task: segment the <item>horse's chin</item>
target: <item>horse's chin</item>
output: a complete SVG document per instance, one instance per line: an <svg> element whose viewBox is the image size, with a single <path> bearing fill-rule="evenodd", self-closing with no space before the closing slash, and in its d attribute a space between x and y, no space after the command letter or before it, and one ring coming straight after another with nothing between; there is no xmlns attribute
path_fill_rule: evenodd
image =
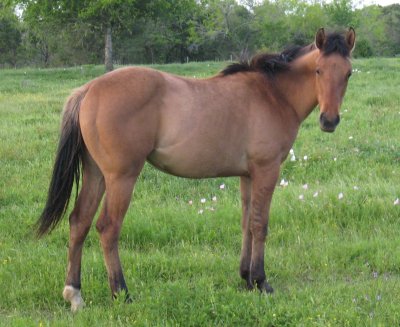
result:
<svg viewBox="0 0 400 327"><path fill-rule="evenodd" d="M321 131L328 133L333 133L335 131L336 127L328 127L320 126Z"/></svg>

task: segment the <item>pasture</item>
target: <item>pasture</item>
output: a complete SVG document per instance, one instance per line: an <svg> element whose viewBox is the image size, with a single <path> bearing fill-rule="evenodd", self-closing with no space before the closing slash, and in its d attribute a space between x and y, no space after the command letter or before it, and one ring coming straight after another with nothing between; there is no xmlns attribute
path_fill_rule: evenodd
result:
<svg viewBox="0 0 400 327"><path fill-rule="evenodd" d="M98 236L93 227L85 243L82 266L82 292L87 307L74 316L61 295L64 285L68 239L67 219L50 235L39 241L35 240L31 228L39 216L44 205L59 134L60 113L65 99L72 89L101 74L103 67L87 66L64 69L0 70L0 326L67 326L71 325L106 326L120 325L159 326L392 326L400 324L400 204L396 204L400 195L400 58L353 60L354 70L342 108L342 120L334 134L320 132L317 111L313 112L302 126L293 148L294 158L289 157L282 167L280 179L272 203L265 262L268 281L276 289L273 295L261 295L258 291L248 292L238 274L241 239L239 182L237 178L190 180L173 177L146 166L136 186L134 197L124 223L120 243L120 254L127 284L134 302L126 305L122 297L112 302ZM201 78L212 75L224 67L225 63L209 62L159 66L155 68L183 75Z"/></svg>

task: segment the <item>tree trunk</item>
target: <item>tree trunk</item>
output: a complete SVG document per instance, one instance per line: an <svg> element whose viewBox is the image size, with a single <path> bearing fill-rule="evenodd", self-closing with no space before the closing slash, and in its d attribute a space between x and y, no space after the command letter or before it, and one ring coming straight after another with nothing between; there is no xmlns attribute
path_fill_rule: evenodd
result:
<svg viewBox="0 0 400 327"><path fill-rule="evenodd" d="M106 27L105 42L105 68L106 72L112 71L113 69L112 47L112 30L110 25Z"/></svg>

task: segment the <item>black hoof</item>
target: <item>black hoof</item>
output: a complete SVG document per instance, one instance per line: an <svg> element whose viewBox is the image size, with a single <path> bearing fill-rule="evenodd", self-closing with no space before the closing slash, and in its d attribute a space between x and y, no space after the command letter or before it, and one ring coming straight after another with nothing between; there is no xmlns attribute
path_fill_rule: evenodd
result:
<svg viewBox="0 0 400 327"><path fill-rule="evenodd" d="M254 284L249 280L246 281L246 286L247 290L251 291L254 290Z"/></svg>
<svg viewBox="0 0 400 327"><path fill-rule="evenodd" d="M116 293L115 292L112 296L112 299L115 301L122 303L132 303L133 301L132 297L130 295L127 290L123 290Z"/></svg>
<svg viewBox="0 0 400 327"><path fill-rule="evenodd" d="M260 283L257 283L257 287L261 293L263 293L272 294L274 291L274 289L270 286L268 282L264 281Z"/></svg>

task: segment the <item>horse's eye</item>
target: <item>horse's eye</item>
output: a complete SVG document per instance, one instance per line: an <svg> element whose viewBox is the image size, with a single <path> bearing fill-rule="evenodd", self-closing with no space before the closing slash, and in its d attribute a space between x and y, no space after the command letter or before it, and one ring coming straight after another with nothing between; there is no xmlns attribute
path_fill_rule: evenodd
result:
<svg viewBox="0 0 400 327"><path fill-rule="evenodd" d="M321 72L320 69L317 69L316 72L317 75L320 75Z"/></svg>

